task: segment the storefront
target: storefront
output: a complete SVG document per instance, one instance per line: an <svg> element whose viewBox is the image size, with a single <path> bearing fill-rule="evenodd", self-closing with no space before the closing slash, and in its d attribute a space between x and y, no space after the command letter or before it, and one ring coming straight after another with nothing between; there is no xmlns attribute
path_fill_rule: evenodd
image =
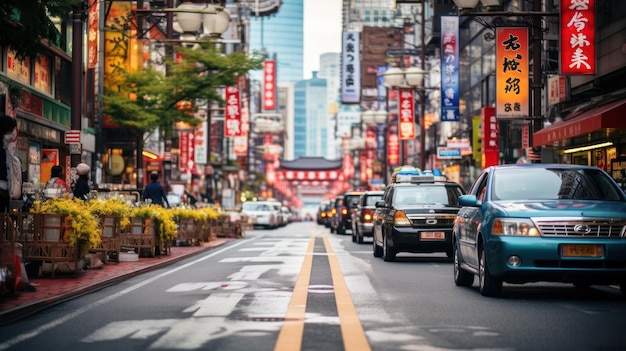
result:
<svg viewBox="0 0 626 351"><path fill-rule="evenodd" d="M626 115L626 99L620 99L600 105L589 105L569 114L563 119L533 134L533 145L544 147L544 155L552 153L554 157L550 161L595 166L604 169L612 175L615 180L621 182L623 177L620 169L626 169L626 119L622 118Z"/></svg>

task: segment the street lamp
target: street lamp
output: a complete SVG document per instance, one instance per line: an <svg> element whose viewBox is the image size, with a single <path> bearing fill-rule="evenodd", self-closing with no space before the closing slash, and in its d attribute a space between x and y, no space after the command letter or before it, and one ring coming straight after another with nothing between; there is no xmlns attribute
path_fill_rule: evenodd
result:
<svg viewBox="0 0 626 351"><path fill-rule="evenodd" d="M183 43L192 42L199 38L207 37L213 39L220 39L222 34L227 30L230 22L230 13L222 7L209 4L201 4L186 2L182 2L174 11L176 14L176 21L174 24L174 28L181 32L180 39Z"/></svg>
<svg viewBox="0 0 626 351"><path fill-rule="evenodd" d="M165 55L173 59L172 44L197 48L196 44L203 38L208 38L216 42L228 28L230 23L230 13L221 6L210 4L198 4L185 1L174 7L175 0L166 0L166 8L144 8L144 0L137 0L137 6L133 11L136 16L137 26L136 38L150 41L150 51L154 50L151 41L168 43L165 47ZM172 149L172 138L173 126L167 126L164 132L164 154L170 155ZM143 187L143 159L139 151L136 163L138 173L137 182L137 188ZM163 160L164 181L168 182L171 178L172 168L171 160ZM157 25L165 27L165 38L151 38L152 29ZM207 112L208 135L211 136L211 113L209 108ZM180 33L179 39L174 39L174 30Z"/></svg>
<svg viewBox="0 0 626 351"><path fill-rule="evenodd" d="M411 67L404 69L396 67L392 67L386 71L383 75L384 84L389 87L398 88L411 88L417 91L419 95L420 107L420 118L419 122L420 126L420 168L425 170L425 97L424 76L428 74L428 71L415 67ZM401 163L405 163L406 152L404 143L405 141L401 139Z"/></svg>
<svg viewBox="0 0 626 351"><path fill-rule="evenodd" d="M541 55L543 35L543 29L539 23L542 17L547 16L558 16L559 12L552 12L536 11L542 8L542 0L533 0L532 5L533 11L516 12L499 10L501 7L501 0L480 0L482 7L487 11L476 12L472 12L474 8L478 5L478 0L453 0L459 11L459 16L471 16L473 20L490 29L495 31L494 25L489 24L480 18L484 16L495 17L513 17L528 18L531 20L526 21L527 26L532 27L531 37L533 38L532 47L532 74L530 84L532 92L532 99L530 102L532 109L531 116L529 116L533 123L533 132L537 132L543 126L542 113L542 86L541 79L542 69L541 64L542 60ZM493 40L495 37L486 35L485 40ZM532 145L532 140L529 140L529 145ZM529 133L532 139L533 133Z"/></svg>

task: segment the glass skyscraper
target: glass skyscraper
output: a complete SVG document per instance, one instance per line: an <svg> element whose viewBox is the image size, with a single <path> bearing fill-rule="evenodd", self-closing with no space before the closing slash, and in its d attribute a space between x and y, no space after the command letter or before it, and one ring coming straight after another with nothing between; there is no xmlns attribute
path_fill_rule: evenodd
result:
<svg viewBox="0 0 626 351"><path fill-rule="evenodd" d="M303 71L304 59L303 55L304 45L303 13L304 9L303 0L283 0L278 12L269 16L256 17L251 13L250 22L249 47L251 51L266 52L268 59L277 59L277 82L293 82L303 80ZM252 80L262 80L262 71L256 71L251 74Z"/></svg>

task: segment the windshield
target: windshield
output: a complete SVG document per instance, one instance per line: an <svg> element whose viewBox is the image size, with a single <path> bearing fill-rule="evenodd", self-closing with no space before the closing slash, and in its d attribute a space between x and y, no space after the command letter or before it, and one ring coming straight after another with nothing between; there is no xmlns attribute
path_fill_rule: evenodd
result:
<svg viewBox="0 0 626 351"><path fill-rule="evenodd" d="M394 204L399 205L419 205L432 204L451 205L458 206L458 198L461 194L460 190L455 190L454 188L445 186L437 186L419 185L421 186L401 187L397 188L394 194Z"/></svg>
<svg viewBox="0 0 626 351"><path fill-rule="evenodd" d="M566 199L589 200L603 200L624 201L623 196L620 191L606 174L599 170L593 169L547 168L513 168L509 169L501 169L496 171L493 178L493 188L492 199L497 200L547 200Z"/></svg>

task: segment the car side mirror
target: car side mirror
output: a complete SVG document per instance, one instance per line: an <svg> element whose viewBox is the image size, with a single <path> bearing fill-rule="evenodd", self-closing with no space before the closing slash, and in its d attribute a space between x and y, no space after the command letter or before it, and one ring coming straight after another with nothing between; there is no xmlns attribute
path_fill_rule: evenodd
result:
<svg viewBox="0 0 626 351"><path fill-rule="evenodd" d="M477 207L479 206L483 203L477 199L476 195L461 195L458 200L460 206Z"/></svg>
<svg viewBox="0 0 626 351"><path fill-rule="evenodd" d="M384 200L379 200L375 202L375 207L378 208L383 208L385 207L385 203Z"/></svg>

